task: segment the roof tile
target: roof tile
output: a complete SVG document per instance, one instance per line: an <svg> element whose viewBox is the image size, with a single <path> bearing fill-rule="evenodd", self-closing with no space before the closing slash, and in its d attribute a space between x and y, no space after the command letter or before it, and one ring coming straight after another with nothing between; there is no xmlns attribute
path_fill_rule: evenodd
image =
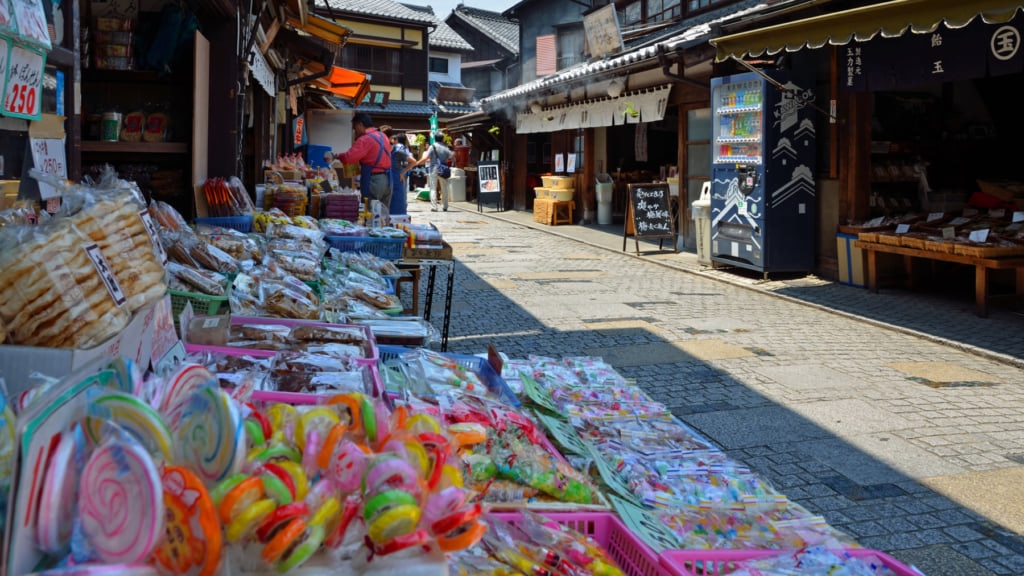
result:
<svg viewBox="0 0 1024 576"><path fill-rule="evenodd" d="M517 56L519 55L519 25L517 21L508 19L500 13L471 7L463 5L458 5L449 17L458 17L464 21L470 26L477 28L494 39L499 45Z"/></svg>

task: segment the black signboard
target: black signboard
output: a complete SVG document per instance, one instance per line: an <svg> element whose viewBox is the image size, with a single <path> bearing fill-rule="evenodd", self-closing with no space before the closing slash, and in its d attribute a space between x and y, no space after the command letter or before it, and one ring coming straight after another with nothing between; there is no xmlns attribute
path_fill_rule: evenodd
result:
<svg viewBox="0 0 1024 576"><path fill-rule="evenodd" d="M675 239L675 222L672 216L672 211L669 186L665 183L628 184L628 201L623 243L623 250L625 250L628 236L633 235L636 242L636 250L639 254L639 239L658 239L661 250L664 239L668 239L672 242L673 250L678 251Z"/></svg>

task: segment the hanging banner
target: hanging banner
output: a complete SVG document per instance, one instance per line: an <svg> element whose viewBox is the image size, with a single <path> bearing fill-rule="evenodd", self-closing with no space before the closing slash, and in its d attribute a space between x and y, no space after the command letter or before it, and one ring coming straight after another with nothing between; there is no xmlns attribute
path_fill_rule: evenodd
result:
<svg viewBox="0 0 1024 576"><path fill-rule="evenodd" d="M293 148L299 148L307 144L307 133L306 131L304 114L302 114L293 118Z"/></svg>
<svg viewBox="0 0 1024 576"><path fill-rule="evenodd" d="M249 68L253 76L259 84L269 96L274 97L276 90L276 76L273 70L269 65L263 55L255 44L250 51L249 64Z"/></svg>
<svg viewBox="0 0 1024 576"><path fill-rule="evenodd" d="M6 82L4 102L2 114L6 116L34 120L40 119L41 114L41 95L46 55L35 49L14 44L10 49L6 61ZM0 44L0 53L5 50Z"/></svg>

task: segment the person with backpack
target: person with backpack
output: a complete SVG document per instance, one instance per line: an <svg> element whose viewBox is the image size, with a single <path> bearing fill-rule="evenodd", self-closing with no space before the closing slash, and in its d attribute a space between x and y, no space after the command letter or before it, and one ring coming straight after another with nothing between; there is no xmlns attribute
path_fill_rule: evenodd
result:
<svg viewBox="0 0 1024 576"><path fill-rule="evenodd" d="M388 138L375 127L369 115L365 113L358 113L351 119L356 138L351 148L347 151L332 157L329 152L325 154L325 160L329 160L333 167L339 167L345 164L357 164L361 167L360 190L363 198L377 199L386 208L390 208L392 195L391 180L391 150Z"/></svg>
<svg viewBox="0 0 1024 576"><path fill-rule="evenodd" d="M435 142L424 151L421 157L412 167L423 164L428 166L429 182L428 187L431 191L431 211L437 212L438 203L440 200L443 211L447 211L450 192L448 179L451 175L451 169L448 163L454 153L444 144L442 132L438 131L434 133Z"/></svg>
<svg viewBox="0 0 1024 576"><path fill-rule="evenodd" d="M408 146L408 140L406 134L402 133L391 134L391 150L392 164L391 173L392 195L390 210L391 214L407 214L407 188L406 184L408 171L415 165L415 160Z"/></svg>

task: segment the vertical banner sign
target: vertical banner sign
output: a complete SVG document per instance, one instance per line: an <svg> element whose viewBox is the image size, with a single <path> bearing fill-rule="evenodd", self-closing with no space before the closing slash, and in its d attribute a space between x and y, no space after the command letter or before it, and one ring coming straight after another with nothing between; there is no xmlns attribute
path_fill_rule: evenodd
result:
<svg viewBox="0 0 1024 576"><path fill-rule="evenodd" d="M305 123L304 114L296 116L293 120L293 131L294 135L293 142L293 148L299 148L307 144L307 136L305 128Z"/></svg>
<svg viewBox="0 0 1024 576"><path fill-rule="evenodd" d="M41 116L41 96L45 58L44 54L36 50L18 45L11 46L7 63L7 79L2 113L7 116L34 120L38 120Z"/></svg>
<svg viewBox="0 0 1024 576"><path fill-rule="evenodd" d="M45 174L55 175L63 179L67 179L67 168L65 152L65 144L63 139L35 138L30 138L30 146L34 167ZM59 196L60 192L51 185L39 180L38 185L41 199L48 200Z"/></svg>
<svg viewBox="0 0 1024 576"><path fill-rule="evenodd" d="M435 113L429 118L430 128L430 137L429 141L432 146L435 142L435 133L438 129L438 121L437 114Z"/></svg>

